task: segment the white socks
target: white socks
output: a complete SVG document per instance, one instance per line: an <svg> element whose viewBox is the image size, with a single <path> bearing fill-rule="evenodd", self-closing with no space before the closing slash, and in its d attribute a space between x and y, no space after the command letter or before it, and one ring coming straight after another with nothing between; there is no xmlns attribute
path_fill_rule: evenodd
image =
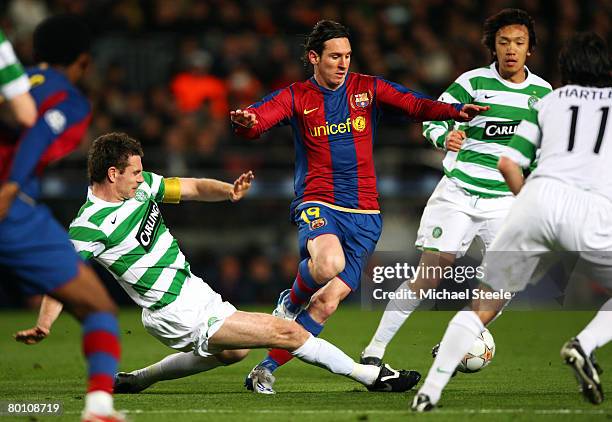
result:
<svg viewBox="0 0 612 422"><path fill-rule="evenodd" d="M434 405L439 401L442 391L450 379L458 364L473 344L476 338L485 328L481 321L475 312L471 311L459 311L450 322L442 340L439 351L423 385L419 391L429 396Z"/></svg>
<svg viewBox="0 0 612 422"><path fill-rule="evenodd" d="M589 323L580 333L577 337L584 351L589 356L596 348L601 347L612 340L612 299L609 299L600 309L595 316Z"/></svg>
<svg viewBox="0 0 612 422"><path fill-rule="evenodd" d="M349 377L365 385L371 385L376 379L380 370L378 367L367 365L361 365L356 363L348 356L334 345L324 340L311 335L305 343L297 349L290 353L300 359L308 363L326 368L333 373Z"/></svg>
<svg viewBox="0 0 612 422"><path fill-rule="evenodd" d="M180 352L165 357L160 361L145 368L133 371L132 374L136 375L138 384L145 388L158 381L175 379L184 377L210 370L223 365L215 356L202 357L189 352Z"/></svg>
<svg viewBox="0 0 612 422"><path fill-rule="evenodd" d="M397 332L405 322L410 315L421 303L420 299L404 298L406 299L393 299L389 301L384 312L378 327L370 343L364 350L363 355L377 357L381 359L384 355L386 348ZM406 296L408 295L401 295L403 289L409 289L409 281L404 281L396 291L398 297Z"/></svg>
<svg viewBox="0 0 612 422"><path fill-rule="evenodd" d="M85 412L89 412L101 416L106 416L110 415L114 412L113 403L113 399L112 395L104 391L93 391L86 394L85 399Z"/></svg>

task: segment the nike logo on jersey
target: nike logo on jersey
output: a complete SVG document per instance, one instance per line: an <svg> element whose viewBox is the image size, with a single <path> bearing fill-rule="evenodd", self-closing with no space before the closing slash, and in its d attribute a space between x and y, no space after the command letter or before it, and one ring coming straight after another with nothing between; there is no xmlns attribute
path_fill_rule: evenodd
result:
<svg viewBox="0 0 612 422"><path fill-rule="evenodd" d="M111 222L111 224L115 224L117 219L117 215L116 214Z"/></svg>
<svg viewBox="0 0 612 422"><path fill-rule="evenodd" d="M309 109L305 109L303 113L305 114L303 115L307 115L317 110L318 110L319 107L315 107L317 108Z"/></svg>
<svg viewBox="0 0 612 422"><path fill-rule="evenodd" d="M485 93L484 97L485 99L489 99L495 97L495 95L486 95Z"/></svg>

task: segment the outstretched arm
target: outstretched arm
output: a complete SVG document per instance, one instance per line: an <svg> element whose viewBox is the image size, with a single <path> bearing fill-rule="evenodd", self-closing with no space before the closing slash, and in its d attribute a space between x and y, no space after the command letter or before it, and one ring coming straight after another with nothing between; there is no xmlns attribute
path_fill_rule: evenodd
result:
<svg viewBox="0 0 612 422"><path fill-rule="evenodd" d="M376 92L377 98L381 105L391 107L402 110L412 121L432 121L453 120L462 122L471 120L480 113L489 110L490 106L480 106L472 104L464 104L460 103L450 104L432 100L417 92L408 89L402 85L378 78Z"/></svg>
<svg viewBox="0 0 612 422"><path fill-rule="evenodd" d="M17 332L14 335L15 340L30 345L40 342L50 334L51 327L60 314L63 308L62 303L50 297L45 295L42 300L38 319L35 327Z"/></svg>
<svg viewBox="0 0 612 422"><path fill-rule="evenodd" d="M233 125L235 133L240 136L250 139L258 138L263 133L281 122L285 122L293 116L293 92L291 87L273 92L265 97L259 102L250 106L246 109L238 109L230 112L230 118Z"/></svg>
<svg viewBox="0 0 612 422"><path fill-rule="evenodd" d="M179 178L180 188L180 198L184 200L189 200L213 202L227 200L229 199L232 202L236 202L243 198L247 193L255 176L252 171L245 172L232 184L213 179Z"/></svg>

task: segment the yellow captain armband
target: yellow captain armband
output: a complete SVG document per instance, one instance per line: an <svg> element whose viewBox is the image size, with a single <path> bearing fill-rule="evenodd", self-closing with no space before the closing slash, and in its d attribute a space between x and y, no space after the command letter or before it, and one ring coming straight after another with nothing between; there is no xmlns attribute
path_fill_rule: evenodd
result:
<svg viewBox="0 0 612 422"><path fill-rule="evenodd" d="M162 202L165 203L171 203L176 204L180 202L181 196L180 181L178 177L171 178L164 178L165 189L164 196Z"/></svg>

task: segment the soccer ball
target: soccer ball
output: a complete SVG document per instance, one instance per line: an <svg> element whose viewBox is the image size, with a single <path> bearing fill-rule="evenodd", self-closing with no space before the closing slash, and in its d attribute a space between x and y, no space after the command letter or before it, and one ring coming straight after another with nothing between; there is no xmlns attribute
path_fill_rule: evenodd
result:
<svg viewBox="0 0 612 422"><path fill-rule="evenodd" d="M457 368L458 371L465 373L473 373L479 371L490 363L495 353L495 342L490 332L486 328L476 339L469 351L463 358Z"/></svg>

